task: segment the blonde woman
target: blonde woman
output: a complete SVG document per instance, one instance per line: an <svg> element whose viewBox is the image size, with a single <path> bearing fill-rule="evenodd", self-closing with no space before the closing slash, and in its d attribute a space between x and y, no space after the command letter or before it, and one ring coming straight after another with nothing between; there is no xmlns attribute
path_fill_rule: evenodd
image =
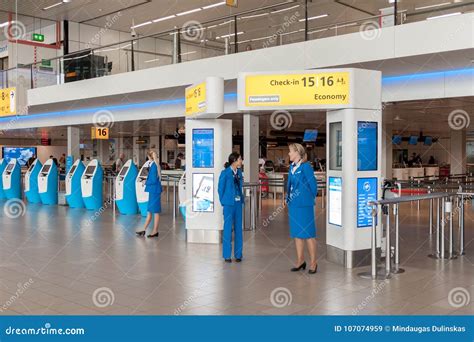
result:
<svg viewBox="0 0 474 342"><path fill-rule="evenodd" d="M148 211L144 227L142 231L136 232L137 236L145 236L147 228L151 221L154 215L154 222L153 229L152 233L147 236L149 238L153 238L158 237L159 234L158 229L161 210L161 195L162 191L161 180L161 171L159 159L157 153L152 150L148 154L148 158L153 161L150 168L146 183L145 191L149 193L148 207Z"/></svg>
<svg viewBox="0 0 474 342"><path fill-rule="evenodd" d="M297 256L297 261L296 266L290 270L294 272L306 269L306 263L304 259L304 248L306 243L310 256L309 274L317 273L316 234L315 216L314 215L315 200L317 193L317 183L311 165L307 161L307 157L304 147L300 144L291 144L289 147L289 158L291 163L287 187L287 199L290 229L290 235L295 241Z"/></svg>

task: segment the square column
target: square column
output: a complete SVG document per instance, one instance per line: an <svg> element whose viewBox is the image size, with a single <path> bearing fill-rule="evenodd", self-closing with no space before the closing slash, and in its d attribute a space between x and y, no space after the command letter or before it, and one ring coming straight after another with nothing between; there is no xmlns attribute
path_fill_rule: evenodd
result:
<svg viewBox="0 0 474 342"><path fill-rule="evenodd" d="M466 172L466 131L463 129L459 130L455 130L451 129L450 134L450 151L449 156L450 170L450 174L462 174Z"/></svg>
<svg viewBox="0 0 474 342"><path fill-rule="evenodd" d="M67 126L67 155L69 156L73 156L73 159L76 160L80 158L80 128L71 126Z"/></svg>
<svg viewBox="0 0 474 342"><path fill-rule="evenodd" d="M258 163L260 155L259 154L260 149L259 144L259 117L256 115L245 113L243 116L243 140L244 150L243 154L244 164L244 182L259 182L259 167Z"/></svg>

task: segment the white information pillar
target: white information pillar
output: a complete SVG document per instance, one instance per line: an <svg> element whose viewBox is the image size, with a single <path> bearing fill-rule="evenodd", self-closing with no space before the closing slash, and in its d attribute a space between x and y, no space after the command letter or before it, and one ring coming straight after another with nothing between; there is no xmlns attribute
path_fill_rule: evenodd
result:
<svg viewBox="0 0 474 342"><path fill-rule="evenodd" d="M266 112L274 110L286 110L290 111L323 109L327 110L327 202L326 229L327 259L349 268L370 264L370 256L372 220L371 209L367 202L380 198L382 153L381 73L376 71L348 68L293 71L277 73L240 73L238 80L238 109L245 112L254 111ZM376 246L380 246L380 232ZM308 122L310 126L315 124Z"/></svg>
<svg viewBox="0 0 474 342"><path fill-rule="evenodd" d="M259 182L259 167L258 163L260 155L259 154L260 149L259 144L259 116L253 114L245 113L243 116L243 121L244 157L244 182Z"/></svg>
<svg viewBox="0 0 474 342"><path fill-rule="evenodd" d="M224 113L224 82L222 78L210 77L203 82L186 88L186 224L187 242L192 243L213 243L217 244L221 242L221 231L223 227L223 209L219 202L218 191L218 182L220 174L229 155L232 151L232 120L217 119Z"/></svg>
<svg viewBox="0 0 474 342"><path fill-rule="evenodd" d="M67 126L67 155L69 156L73 156L73 160L75 160L79 159L80 155L80 128L71 126Z"/></svg>

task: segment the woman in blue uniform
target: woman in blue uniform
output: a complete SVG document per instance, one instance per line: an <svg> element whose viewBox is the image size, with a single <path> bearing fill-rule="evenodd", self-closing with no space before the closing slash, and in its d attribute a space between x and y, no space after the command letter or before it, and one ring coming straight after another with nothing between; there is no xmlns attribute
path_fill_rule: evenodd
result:
<svg viewBox="0 0 474 342"><path fill-rule="evenodd" d="M289 147L289 157L291 164L288 176L287 193L287 199L290 229L290 235L295 241L297 256L297 260L296 267L291 269L292 273L306 269L306 263L304 259L304 247L306 242L310 256L310 265L308 273L313 274L317 272L316 243L316 230L314 210L317 193L317 183L311 166L307 161L306 153L304 147L300 144L291 144Z"/></svg>
<svg viewBox="0 0 474 342"><path fill-rule="evenodd" d="M161 210L161 195L162 191L161 180L161 172L160 163L156 152L151 150L148 154L148 158L153 161L150 167L148 176L145 185L145 191L149 193L148 206L148 211L144 227L142 231L136 232L137 236L145 236L147 228L150 223L152 219L152 213L154 217L153 231L146 237L150 238L159 237L158 229Z"/></svg>
<svg viewBox="0 0 474 342"><path fill-rule="evenodd" d="M243 184L243 179L241 170L242 164L242 159L239 153L234 152L229 155L228 161L225 165L225 169L220 174L218 186L218 191L220 202L223 207L224 220L223 245L223 259L228 263L232 262L231 256L232 252L232 230L234 230L234 256L236 262L242 262L243 237L242 214L242 203L244 199L242 190Z"/></svg>

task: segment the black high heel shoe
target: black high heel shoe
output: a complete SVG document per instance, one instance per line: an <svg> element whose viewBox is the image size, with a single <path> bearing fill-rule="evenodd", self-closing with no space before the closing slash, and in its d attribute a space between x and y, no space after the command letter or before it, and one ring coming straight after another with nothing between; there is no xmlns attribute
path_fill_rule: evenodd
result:
<svg viewBox="0 0 474 342"><path fill-rule="evenodd" d="M308 274L313 274L317 273L318 265L317 263L316 266L314 270L309 269Z"/></svg>
<svg viewBox="0 0 474 342"><path fill-rule="evenodd" d="M290 269L291 272L297 272L301 270L305 270L306 268L306 262L304 261L299 267L295 267Z"/></svg>
<svg viewBox="0 0 474 342"><path fill-rule="evenodd" d="M158 232L154 234L147 235L148 238L154 238L159 236L159 232Z"/></svg>
<svg viewBox="0 0 474 342"><path fill-rule="evenodd" d="M137 237L142 237L146 234L146 230L141 231L137 232L136 233Z"/></svg>

